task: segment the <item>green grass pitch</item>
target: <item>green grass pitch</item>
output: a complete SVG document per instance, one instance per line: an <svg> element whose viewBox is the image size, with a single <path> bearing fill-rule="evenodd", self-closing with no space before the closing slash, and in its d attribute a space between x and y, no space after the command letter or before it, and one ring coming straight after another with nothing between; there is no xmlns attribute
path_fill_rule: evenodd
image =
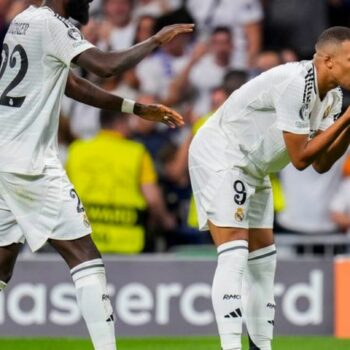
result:
<svg viewBox="0 0 350 350"><path fill-rule="evenodd" d="M133 339L120 339L118 342L118 350L191 350L195 349L202 350L220 350L218 338L208 337L169 338L155 338ZM9 350L94 350L88 340L59 339L4 339L0 338L0 349ZM350 340L337 340L330 337L277 337L274 341L273 348L277 350L350 350ZM243 347L244 350L248 349L247 340L244 338Z"/></svg>

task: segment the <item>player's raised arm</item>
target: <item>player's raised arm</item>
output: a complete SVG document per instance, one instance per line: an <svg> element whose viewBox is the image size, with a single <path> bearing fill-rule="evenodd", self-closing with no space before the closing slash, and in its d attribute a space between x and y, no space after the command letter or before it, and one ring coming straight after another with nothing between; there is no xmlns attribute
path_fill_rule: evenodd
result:
<svg viewBox="0 0 350 350"><path fill-rule="evenodd" d="M163 28L157 33L143 42L123 51L117 52L104 52L96 48L92 48L83 52L73 60L77 65L101 77L109 77L117 75L125 71L134 66L155 49L171 41L175 36L186 33L192 32L194 28L194 24L175 24Z"/></svg>
<svg viewBox="0 0 350 350"><path fill-rule="evenodd" d="M157 104L147 105L141 104L109 93L93 84L87 80L79 77L70 72L67 82L65 93L68 97L91 106L102 109L115 110L137 115L144 119L152 121L161 122L172 128L183 126L184 124L183 118L175 111L165 106Z"/></svg>

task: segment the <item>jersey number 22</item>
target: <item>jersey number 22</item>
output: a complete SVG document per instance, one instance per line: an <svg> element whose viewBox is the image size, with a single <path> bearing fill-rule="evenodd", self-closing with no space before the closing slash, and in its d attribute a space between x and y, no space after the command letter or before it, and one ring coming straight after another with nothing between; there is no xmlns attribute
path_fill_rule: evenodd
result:
<svg viewBox="0 0 350 350"><path fill-rule="evenodd" d="M20 63L20 68L16 76L3 92L0 97L0 105L19 108L22 106L26 97L25 96L19 97L12 97L8 95L24 78L28 70L28 58L25 50L21 45L17 45L13 50L11 56L10 55L8 44L4 43L3 48L3 53L4 57L1 61L0 75L0 79L2 78L8 66L12 69L16 67L18 60L16 54L20 55L19 65Z"/></svg>

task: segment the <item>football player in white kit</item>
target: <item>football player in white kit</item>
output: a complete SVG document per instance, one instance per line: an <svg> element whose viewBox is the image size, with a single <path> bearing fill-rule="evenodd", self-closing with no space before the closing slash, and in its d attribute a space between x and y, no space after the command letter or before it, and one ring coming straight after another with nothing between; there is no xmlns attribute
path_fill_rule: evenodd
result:
<svg viewBox="0 0 350 350"><path fill-rule="evenodd" d="M250 342L250 349L270 350L274 324L275 304L273 291L276 262L276 251L273 235L273 207L271 186L268 174L278 171L290 162L300 171L311 165L320 173L326 172L348 147L350 140L350 108L340 117L343 96L339 87L350 90L350 28L332 27L321 34L316 44L316 52L313 60L281 65L262 74L236 90L199 131L192 141L189 153L189 169L201 230L209 229L217 247L218 261L212 288L212 301L223 350L241 350L242 316L246 321Z"/></svg>
<svg viewBox="0 0 350 350"><path fill-rule="evenodd" d="M96 350L116 350L113 319L113 312L107 291L104 265L100 255L90 237L91 228L80 200L58 159L57 134L60 103L64 93L77 100L99 108L115 110L136 114L148 120L160 121L173 127L183 124L182 118L174 111L162 105L144 105L106 93L89 82L73 75L70 70L71 62L102 77L116 75L133 66L154 49L168 42L176 35L193 31L193 24L184 24L165 27L148 40L123 52L104 53L85 40L79 30L66 18L71 17L85 25L89 18L89 4L93 0L46 0L41 7L31 6L14 19L4 40L0 71L0 291L4 289L11 277L14 265L22 243L26 240L33 252L48 242L60 253L70 268L77 291L77 300Z"/></svg>

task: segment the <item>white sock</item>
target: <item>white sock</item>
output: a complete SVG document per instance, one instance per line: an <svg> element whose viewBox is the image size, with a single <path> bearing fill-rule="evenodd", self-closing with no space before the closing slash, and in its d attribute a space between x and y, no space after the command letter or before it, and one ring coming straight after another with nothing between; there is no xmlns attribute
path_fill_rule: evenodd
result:
<svg viewBox="0 0 350 350"><path fill-rule="evenodd" d="M7 285L6 283L0 280L0 292L4 290Z"/></svg>
<svg viewBox="0 0 350 350"><path fill-rule="evenodd" d="M242 318L242 284L243 274L247 264L248 254L248 242L243 240L238 240L222 244L217 248L218 254L218 261L212 287L212 301L221 342L221 346L223 350L241 350Z"/></svg>
<svg viewBox="0 0 350 350"><path fill-rule="evenodd" d="M248 261L248 266L245 272L243 284L243 308L248 332L250 339L250 350L271 350L271 341L273 337L273 332L275 311L274 288L274 281L276 265L276 248L274 244L269 246L255 251L249 254Z"/></svg>
<svg viewBox="0 0 350 350"><path fill-rule="evenodd" d="M77 301L86 324L95 350L116 350L113 311L107 291L105 271L104 265L102 259L96 259L82 263L75 267L70 271L77 291Z"/></svg>

